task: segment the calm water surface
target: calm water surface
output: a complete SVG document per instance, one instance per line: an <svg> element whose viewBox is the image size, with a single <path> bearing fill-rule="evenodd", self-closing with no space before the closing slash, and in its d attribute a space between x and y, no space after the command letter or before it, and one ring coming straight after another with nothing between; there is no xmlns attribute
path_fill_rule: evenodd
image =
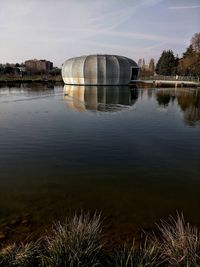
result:
<svg viewBox="0 0 200 267"><path fill-rule="evenodd" d="M15 87L0 87L0 224L5 225L17 225L6 232L6 235L14 234L19 235L17 228L18 220L28 219L23 227L25 233L31 233L35 228L39 229L55 219L63 217L75 210L101 210L108 223L109 232L119 235L125 235L142 227L147 228L152 227L153 223L161 218L167 218L169 214L174 214L178 211L183 211L187 219L200 226L200 215L199 211L200 199L200 90L187 88L173 89L130 89L126 87L80 87L60 86L50 87L38 84Z"/></svg>

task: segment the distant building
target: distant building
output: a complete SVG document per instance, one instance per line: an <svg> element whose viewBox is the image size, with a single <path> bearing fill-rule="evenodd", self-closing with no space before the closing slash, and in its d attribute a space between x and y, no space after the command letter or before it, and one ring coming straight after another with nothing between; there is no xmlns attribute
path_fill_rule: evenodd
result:
<svg viewBox="0 0 200 267"><path fill-rule="evenodd" d="M33 59L34 60L29 60L25 61L25 67L27 72L41 72L45 73L53 69L53 63L49 61L45 60L41 60Z"/></svg>

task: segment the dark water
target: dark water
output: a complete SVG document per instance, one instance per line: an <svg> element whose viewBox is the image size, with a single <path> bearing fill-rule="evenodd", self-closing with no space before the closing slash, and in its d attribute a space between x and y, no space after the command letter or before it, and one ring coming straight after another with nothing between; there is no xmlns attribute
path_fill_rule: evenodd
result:
<svg viewBox="0 0 200 267"><path fill-rule="evenodd" d="M4 234L10 238L15 235L22 237L45 226L53 220L63 217L75 210L101 210L106 220L111 235L127 235L131 232L141 228L151 228L154 222L178 211L183 211L187 219L200 226L200 90L191 88L169 89L130 89L126 87L78 87L60 86L50 87L43 85L24 85L19 87L6 87L0 88L0 222L6 230ZM22 230L16 228L24 222Z"/></svg>

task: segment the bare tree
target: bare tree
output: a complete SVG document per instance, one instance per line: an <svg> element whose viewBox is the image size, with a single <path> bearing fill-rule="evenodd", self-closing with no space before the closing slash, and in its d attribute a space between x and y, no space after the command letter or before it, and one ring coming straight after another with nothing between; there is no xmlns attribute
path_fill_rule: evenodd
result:
<svg viewBox="0 0 200 267"><path fill-rule="evenodd" d="M195 33L191 40L191 43L192 47L196 53L200 53L200 33Z"/></svg>

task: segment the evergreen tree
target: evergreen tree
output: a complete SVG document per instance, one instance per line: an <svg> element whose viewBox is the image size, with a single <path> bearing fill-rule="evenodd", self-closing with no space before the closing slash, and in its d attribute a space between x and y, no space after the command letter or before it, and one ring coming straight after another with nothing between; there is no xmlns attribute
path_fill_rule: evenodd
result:
<svg viewBox="0 0 200 267"><path fill-rule="evenodd" d="M156 70L157 74L164 75L174 75L176 74L177 66L177 60L174 55L172 50L167 50L169 51L164 50L161 55L161 56L158 61L156 66Z"/></svg>

